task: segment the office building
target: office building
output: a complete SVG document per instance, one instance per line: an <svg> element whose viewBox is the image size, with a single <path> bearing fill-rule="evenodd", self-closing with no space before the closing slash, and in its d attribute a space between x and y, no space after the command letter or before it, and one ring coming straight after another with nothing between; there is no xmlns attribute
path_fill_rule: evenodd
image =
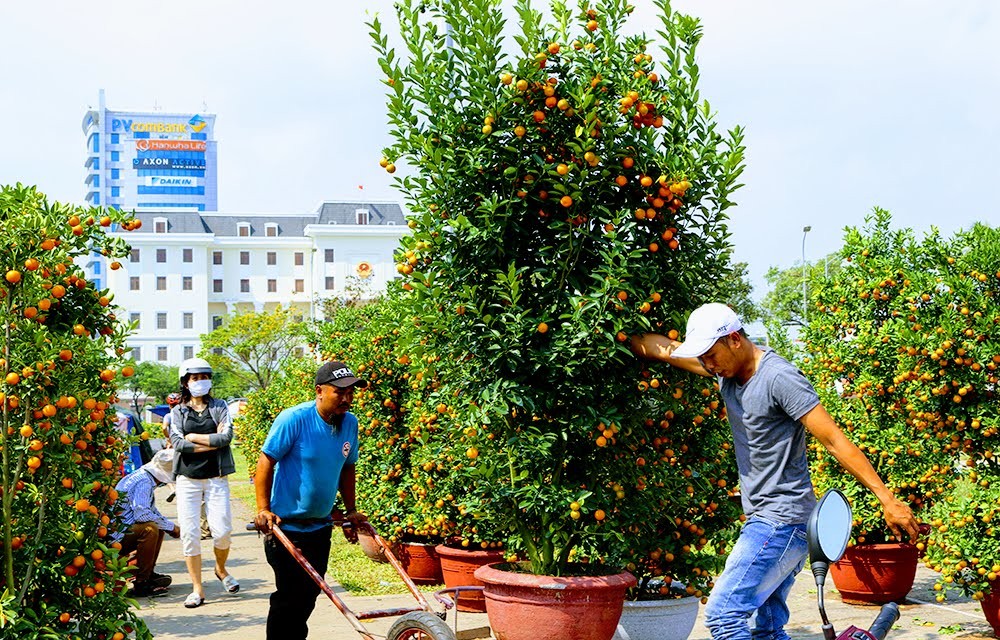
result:
<svg viewBox="0 0 1000 640"><path fill-rule="evenodd" d="M410 232L399 204L383 202L325 202L312 214L241 214L169 209L137 212L142 225L138 231L120 232L131 246L131 254L117 270L108 270L104 276L124 319L138 323L129 341L136 361L151 360L173 365L200 352L199 337L220 325L228 314L250 311L270 311L278 305L293 307L303 319L321 316L320 299L345 296L352 284L374 295L384 292L387 282L397 276L393 256L402 236Z"/></svg>

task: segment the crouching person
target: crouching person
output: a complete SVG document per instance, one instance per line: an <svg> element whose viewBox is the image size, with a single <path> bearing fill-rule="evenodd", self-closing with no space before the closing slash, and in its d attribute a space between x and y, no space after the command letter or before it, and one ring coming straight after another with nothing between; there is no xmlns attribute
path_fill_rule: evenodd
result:
<svg viewBox="0 0 1000 640"><path fill-rule="evenodd" d="M180 528L160 513L155 504L154 488L172 482L174 449L164 449L157 452L152 460L119 481L116 487L123 505L121 517L126 528L115 535L114 539L120 542L122 555L136 552L136 571L131 593L133 597L155 596L165 594L172 580L170 576L154 572L164 536L168 534L174 538L179 538Z"/></svg>

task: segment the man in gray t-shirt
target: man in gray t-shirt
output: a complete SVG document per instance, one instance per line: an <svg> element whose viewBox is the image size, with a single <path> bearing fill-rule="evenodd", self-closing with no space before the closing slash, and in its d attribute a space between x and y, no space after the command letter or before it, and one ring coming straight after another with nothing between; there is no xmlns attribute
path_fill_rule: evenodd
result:
<svg viewBox="0 0 1000 640"><path fill-rule="evenodd" d="M749 517L710 596L704 618L714 638L789 638L783 629L790 615L785 601L798 572L803 567L807 553L805 526L816 500L809 475L806 456L806 429L847 469L880 500L888 526L900 540L904 531L915 541L919 527L910 509L892 495L862 452L849 441L821 404L813 387L798 369L771 349L758 347L749 341L736 313L726 305L711 302L696 309L689 318L683 344L656 333L632 337L632 350L642 357L662 361L702 376L717 375L734 439L744 513ZM756 613L752 632L749 620Z"/></svg>

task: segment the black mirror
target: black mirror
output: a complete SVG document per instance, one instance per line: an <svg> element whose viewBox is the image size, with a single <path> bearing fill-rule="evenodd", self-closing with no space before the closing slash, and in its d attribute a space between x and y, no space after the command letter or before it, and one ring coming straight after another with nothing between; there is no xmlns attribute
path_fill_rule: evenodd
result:
<svg viewBox="0 0 1000 640"><path fill-rule="evenodd" d="M807 523L807 536L811 568L817 587L817 596L819 608L823 622L822 629L825 640L834 640L836 635L825 611L824 598L824 583L830 564L840 559L846 550L853 526L852 512L846 496L840 490L832 489L824 494L815 507Z"/></svg>
<svg viewBox="0 0 1000 640"><path fill-rule="evenodd" d="M846 496L838 489L831 489L824 494L814 509L809 519L807 529L810 563L832 563L840 559L846 550L853 524L851 508Z"/></svg>

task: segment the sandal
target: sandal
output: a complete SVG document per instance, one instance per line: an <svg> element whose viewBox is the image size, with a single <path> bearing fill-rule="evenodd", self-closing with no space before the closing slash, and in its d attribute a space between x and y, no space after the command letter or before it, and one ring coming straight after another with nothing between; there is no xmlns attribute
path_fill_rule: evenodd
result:
<svg viewBox="0 0 1000 640"><path fill-rule="evenodd" d="M216 569L215 573L216 577L222 582L227 592L231 594L234 594L238 592L240 588L238 581L230 574L221 578Z"/></svg>
<svg viewBox="0 0 1000 640"><path fill-rule="evenodd" d="M183 604L185 608L196 608L200 606L204 603L204 598L193 592L188 595Z"/></svg>

